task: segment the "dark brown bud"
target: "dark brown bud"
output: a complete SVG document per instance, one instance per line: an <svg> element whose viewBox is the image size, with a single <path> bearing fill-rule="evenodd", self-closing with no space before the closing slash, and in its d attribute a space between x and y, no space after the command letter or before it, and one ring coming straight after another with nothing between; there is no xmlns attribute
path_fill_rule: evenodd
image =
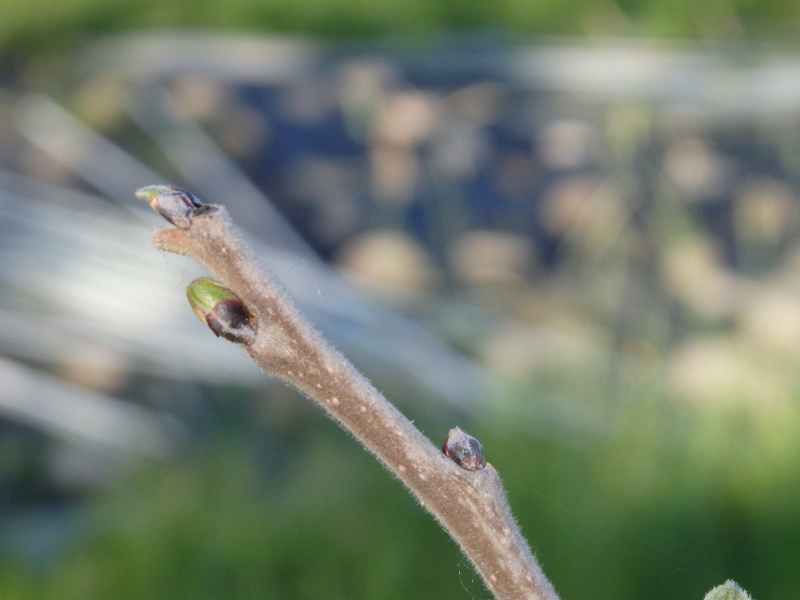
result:
<svg viewBox="0 0 800 600"><path fill-rule="evenodd" d="M156 212L176 227L187 230L191 224L191 219L197 209L204 206L193 194L184 188L162 185L152 185L137 190L136 195L146 200Z"/></svg>
<svg viewBox="0 0 800 600"><path fill-rule="evenodd" d="M206 322L210 329L217 335L235 343L246 344L252 342L254 338L254 333L249 320L249 316L243 303L237 298L227 298L219 301L206 317Z"/></svg>
<svg viewBox="0 0 800 600"><path fill-rule="evenodd" d="M486 464L483 454L483 448L479 441L456 426L449 433L443 447L443 453L461 467L470 471L477 471L483 469Z"/></svg>

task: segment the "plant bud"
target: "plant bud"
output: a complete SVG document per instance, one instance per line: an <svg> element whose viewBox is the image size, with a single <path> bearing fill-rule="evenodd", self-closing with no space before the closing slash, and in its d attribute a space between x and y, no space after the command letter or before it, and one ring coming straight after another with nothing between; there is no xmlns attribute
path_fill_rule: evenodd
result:
<svg viewBox="0 0 800 600"><path fill-rule="evenodd" d="M211 278L201 278L192 282L187 289L187 297L194 312L217 336L239 344L247 344L252 342L255 336L247 309L239 298L229 290Z"/></svg>
<svg viewBox="0 0 800 600"><path fill-rule="evenodd" d="M714 588L706 595L704 600L751 600L750 596L732 580L728 580L723 584Z"/></svg>
<svg viewBox="0 0 800 600"><path fill-rule="evenodd" d="M483 454L483 448L479 441L475 438L467 434L459 428L455 427L449 433L443 447L443 453L461 467L470 471L477 471L483 469L486 464Z"/></svg>
<svg viewBox="0 0 800 600"><path fill-rule="evenodd" d="M191 219L197 209L203 205L193 194L184 188L162 185L152 185L137 190L136 196L147 201L156 212L176 227L187 230L191 224Z"/></svg>

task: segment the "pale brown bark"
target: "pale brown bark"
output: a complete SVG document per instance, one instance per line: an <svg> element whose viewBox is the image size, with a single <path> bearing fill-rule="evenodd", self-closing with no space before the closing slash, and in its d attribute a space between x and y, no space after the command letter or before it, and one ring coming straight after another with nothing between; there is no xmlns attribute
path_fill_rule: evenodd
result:
<svg viewBox="0 0 800 600"><path fill-rule="evenodd" d="M255 335L251 342L242 345L245 351L264 371L278 376L316 402L353 435L408 487L418 500L453 537L481 575L488 587L499 600L558 600L555 591L536 561L511 514L498 473L489 463L477 470L462 468L443 454L304 319L272 276L262 269L244 244L223 207L205 205L187 222L180 221L181 227L155 231L153 244L159 249L193 257L210 271L243 302L248 311Z"/></svg>

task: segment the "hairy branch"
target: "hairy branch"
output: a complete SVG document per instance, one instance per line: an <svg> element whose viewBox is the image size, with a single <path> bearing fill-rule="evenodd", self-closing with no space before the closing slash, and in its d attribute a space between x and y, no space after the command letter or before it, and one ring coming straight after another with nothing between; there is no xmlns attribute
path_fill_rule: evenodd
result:
<svg viewBox="0 0 800 600"><path fill-rule="evenodd" d="M176 227L157 231L152 236L156 248L194 258L218 278L221 286L204 279L190 289L190 300L197 314L219 335L241 344L246 353L265 371L278 376L320 405L395 474L450 533L499 600L557 600L556 593L536 561L511 514L499 476L491 464L484 462L479 443L456 428L451 432L443 454L304 319L274 278L258 266L222 206L202 204L186 190L167 186L150 186L136 192Z"/></svg>

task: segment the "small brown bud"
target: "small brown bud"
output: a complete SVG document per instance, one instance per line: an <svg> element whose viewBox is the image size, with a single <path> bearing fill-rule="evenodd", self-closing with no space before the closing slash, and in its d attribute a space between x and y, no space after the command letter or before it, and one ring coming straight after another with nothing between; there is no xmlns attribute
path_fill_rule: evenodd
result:
<svg viewBox="0 0 800 600"><path fill-rule="evenodd" d="M237 298L227 298L219 301L206 317L206 322L210 329L218 336L239 344L246 344L252 342L254 338L254 333L249 321L249 316L243 303Z"/></svg>
<svg viewBox="0 0 800 600"><path fill-rule="evenodd" d="M181 229L188 229L191 224L191 219L197 209L204 205L193 194L184 188L162 185L152 185L137 190L136 195L148 202L155 211L172 224Z"/></svg>
<svg viewBox="0 0 800 600"><path fill-rule="evenodd" d="M477 471L483 469L486 464L483 454L483 448L479 441L459 428L451 429L444 444L443 449L444 454L461 467L470 471Z"/></svg>

